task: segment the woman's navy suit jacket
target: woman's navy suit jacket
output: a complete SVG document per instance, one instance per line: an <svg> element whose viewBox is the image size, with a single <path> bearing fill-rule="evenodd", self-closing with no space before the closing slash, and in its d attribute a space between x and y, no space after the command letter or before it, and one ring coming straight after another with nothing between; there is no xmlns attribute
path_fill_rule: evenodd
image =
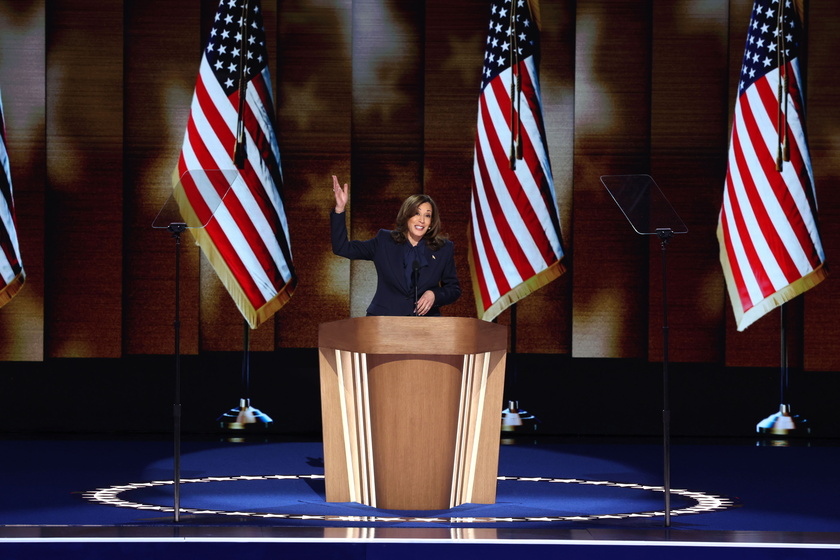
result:
<svg viewBox="0 0 840 560"><path fill-rule="evenodd" d="M337 255L351 259L373 260L377 273L377 285L375 294L367 310L367 315L390 316L406 316L413 315L415 306L415 290L406 280L404 245L393 241L389 230L380 230L374 238L364 241L348 241L345 217L345 213L337 214L331 210L331 237L333 252ZM454 244L447 240L443 247L435 251L425 246L425 260L428 266L421 267L418 272L417 289L418 296L430 289L435 295L435 301L427 316L440 316L440 306L450 304L457 300L461 293L454 260Z"/></svg>

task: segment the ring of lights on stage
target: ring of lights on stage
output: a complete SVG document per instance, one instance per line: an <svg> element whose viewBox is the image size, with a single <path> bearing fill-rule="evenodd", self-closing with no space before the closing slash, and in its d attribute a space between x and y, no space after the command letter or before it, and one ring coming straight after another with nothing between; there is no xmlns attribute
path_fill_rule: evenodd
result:
<svg viewBox="0 0 840 560"><path fill-rule="evenodd" d="M326 515L270 513L264 512L233 511L180 507L180 513L199 515L218 515L255 518L313 521L348 522L400 523L414 522L465 524L473 523L582 521L664 517L665 510L628 513L620 513L562 516L513 517L442 517ZM127 501L120 496L133 490L174 485L174 481L152 481L112 486L83 493L84 498L90 501L111 506L161 512L174 512L174 506L164 506ZM736 505L731 499L717 495L682 489L671 489L670 494L693 500L694 506L669 510L672 516L699 514L726 510ZM506 481L587 485L659 492L664 492L665 487L605 481L540 477L518 477L500 476L497 480ZM181 484L270 480L323 480L325 475L268 475L212 477L181 479Z"/></svg>

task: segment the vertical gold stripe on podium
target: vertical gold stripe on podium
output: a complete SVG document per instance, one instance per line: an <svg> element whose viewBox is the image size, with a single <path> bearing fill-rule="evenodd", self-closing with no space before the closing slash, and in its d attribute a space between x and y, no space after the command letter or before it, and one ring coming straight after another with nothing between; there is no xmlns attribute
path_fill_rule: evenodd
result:
<svg viewBox="0 0 840 560"><path fill-rule="evenodd" d="M376 501L371 423L368 377L366 354L336 350L336 361L342 429L344 436L344 451L347 473L349 496L352 501L376 507Z"/></svg>
<svg viewBox="0 0 840 560"><path fill-rule="evenodd" d="M450 509L460 504L460 499L462 488L462 475L465 463L464 450L464 442L465 436L464 432L466 424L466 412L469 400L468 397L472 374L472 361L474 356L470 354L465 354L461 375L461 383L455 449L453 460L453 469L450 499Z"/></svg>
<svg viewBox="0 0 840 560"><path fill-rule="evenodd" d="M460 402L454 459L450 508L472 501L473 497L479 448L482 442L481 437L490 363L491 353L488 352L476 355L465 355L462 377Z"/></svg>
<svg viewBox="0 0 840 560"><path fill-rule="evenodd" d="M368 371L366 353L361 353L360 358L359 376L361 381L360 394L360 429L362 433L364 444L364 453L360 455L360 466L363 471L363 478L365 490L363 503L372 507L376 507L376 492L374 468L373 443L372 436Z"/></svg>
<svg viewBox="0 0 840 560"><path fill-rule="evenodd" d="M358 488L358 470L353 456L357 456L356 450L357 440L353 427L354 423L351 417L353 413L352 407L348 407L348 400L352 398L352 386L353 369L350 352L336 350L336 363L341 417L348 482L348 486L350 501L359 501ZM349 391L351 395L347 396Z"/></svg>
<svg viewBox="0 0 840 560"><path fill-rule="evenodd" d="M353 404L357 420L354 425L356 429L357 449L354 465L359 485L359 502L366 504L369 496L368 482L365 470L366 448L366 432L364 428L364 416L362 380L361 369L361 358L359 353L353 353L353 374L352 379L354 390Z"/></svg>
<svg viewBox="0 0 840 560"><path fill-rule="evenodd" d="M487 352L480 355L481 357L480 363L476 364L481 370L477 385L473 384L473 405L471 409L472 415L469 424L472 434L472 438L467 441L472 441L467 472L465 473L467 480L467 490L461 499L461 503L472 501L475 480L476 466L477 459L479 455L479 446L481 442L481 429L485 405L485 398L489 373L490 353Z"/></svg>
<svg viewBox="0 0 840 560"><path fill-rule="evenodd" d="M476 381L475 377L476 369L476 355L470 355L468 375L468 381L464 398L465 403L463 408L464 424L462 431L462 458L459 473L459 491L455 506L464 503L464 496L466 485L466 480L470 458L469 455L470 452L469 443L471 435L471 425L474 415L472 394L473 394Z"/></svg>
<svg viewBox="0 0 840 560"><path fill-rule="evenodd" d="M490 352L465 356L462 378L460 404L453 470L453 479L450 503L452 507L471 501L474 489L476 467L481 441L481 433L489 374Z"/></svg>

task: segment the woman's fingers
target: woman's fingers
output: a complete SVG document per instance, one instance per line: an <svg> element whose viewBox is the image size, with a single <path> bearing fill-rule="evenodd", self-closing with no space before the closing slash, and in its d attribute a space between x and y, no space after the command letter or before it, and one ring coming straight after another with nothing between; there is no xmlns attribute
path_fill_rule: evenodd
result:
<svg viewBox="0 0 840 560"><path fill-rule="evenodd" d="M419 315L424 315L429 312L434 303L435 297L433 291L427 291L421 296L416 304L416 313Z"/></svg>

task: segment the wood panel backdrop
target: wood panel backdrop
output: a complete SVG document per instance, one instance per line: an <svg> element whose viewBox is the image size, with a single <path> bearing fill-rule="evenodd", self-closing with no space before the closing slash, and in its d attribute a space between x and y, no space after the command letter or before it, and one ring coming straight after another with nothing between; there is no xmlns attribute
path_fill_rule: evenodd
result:
<svg viewBox="0 0 840 560"><path fill-rule="evenodd" d="M516 351L661 361L661 253L657 241L635 235L599 181L603 174L651 173L691 230L668 245L670 357L674 361L746 366L779 365L780 313L771 313L743 333L736 332L719 264L715 231L723 187L731 115L752 0L542 0L542 96L564 238L567 274L516 305ZM1 0L0 5L0 75L19 232L27 282L22 292L0 311L0 360L37 362L51 358L109 358L173 353L175 241L150 225L172 190L170 176L179 152L202 49L217 5L216 0L122 2L113 0ZM363 314L372 293L374 272L367 263L350 263L330 253L327 213L332 205L331 173L351 184L350 237L363 238L391 225L401 199L420 190L435 197L456 250L464 296L447 314L476 316L466 255L466 236L479 82L490 2L483 0L407 2L396 0L263 0L293 254L300 282L291 302L250 336L253 351L315 347L319 323ZM840 102L836 52L840 52L840 15L835 0L806 2L807 116L823 238L830 267L840 255ZM199 250L185 237L181 263L181 348L185 354L242 349L243 320ZM789 307L801 361L806 370L840 370L840 285L831 277ZM509 310L498 321L511 323Z"/></svg>

